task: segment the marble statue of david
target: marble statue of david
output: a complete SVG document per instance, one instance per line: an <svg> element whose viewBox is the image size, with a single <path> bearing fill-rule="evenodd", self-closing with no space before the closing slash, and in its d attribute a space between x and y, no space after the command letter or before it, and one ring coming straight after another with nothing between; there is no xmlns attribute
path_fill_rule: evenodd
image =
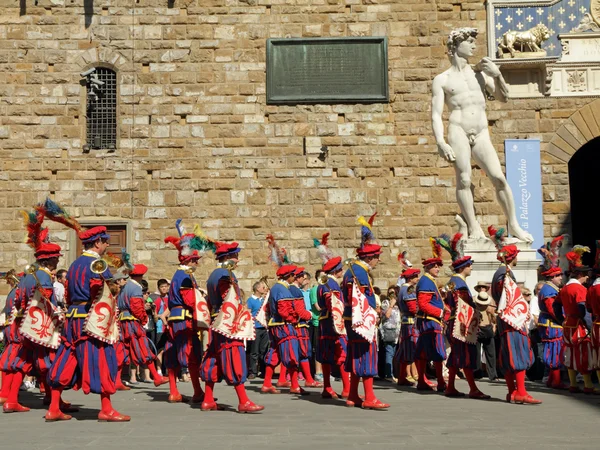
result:
<svg viewBox="0 0 600 450"><path fill-rule="evenodd" d="M434 78L432 88L432 121L433 131L440 155L453 164L456 172L457 198L462 217L467 225L469 238L476 239L484 238L485 234L476 219L471 184L471 157L486 173L495 188L497 197L506 217L511 235L520 240L533 243L533 236L521 228L517 220L513 195L504 175L499 159L490 137L485 109L486 94L506 102L508 91L508 87L498 67L488 58L483 58L474 70L468 62L476 47L477 30L473 28L460 28L452 31L448 37L447 46L451 67ZM444 105L448 106L449 114L447 141L444 137L444 125L442 119Z"/></svg>

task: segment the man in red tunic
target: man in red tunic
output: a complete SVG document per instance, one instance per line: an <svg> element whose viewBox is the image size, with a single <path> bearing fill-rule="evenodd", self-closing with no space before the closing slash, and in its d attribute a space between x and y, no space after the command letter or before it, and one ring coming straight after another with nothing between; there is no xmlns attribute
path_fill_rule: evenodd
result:
<svg viewBox="0 0 600 450"><path fill-rule="evenodd" d="M578 386L576 378L577 372L581 373L584 379L585 386L583 392L587 394L600 393L594 390L590 372L592 368L592 353L591 342L585 322L587 290L585 286L589 279L591 269L581 263L581 254L590 249L586 247L575 246L574 250L566 254L569 264L570 279L559 293L554 304L554 311L557 318L562 321L564 345L564 363L568 370L570 385L569 392L574 393L582 392Z"/></svg>
<svg viewBox="0 0 600 450"><path fill-rule="evenodd" d="M592 331L591 335L592 343L592 365L596 372L600 381L600 241L596 240L596 252L595 261L593 269L593 273L595 277L591 287L587 290L586 305L587 309L592 315Z"/></svg>

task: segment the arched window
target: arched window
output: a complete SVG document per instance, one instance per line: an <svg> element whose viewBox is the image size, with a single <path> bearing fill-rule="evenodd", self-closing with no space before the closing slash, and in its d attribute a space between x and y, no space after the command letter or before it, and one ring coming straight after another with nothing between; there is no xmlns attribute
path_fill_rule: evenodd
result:
<svg viewBox="0 0 600 450"><path fill-rule="evenodd" d="M115 150L117 142L117 87L116 72L106 67L96 67L85 72L86 76L86 144L83 151L96 150Z"/></svg>

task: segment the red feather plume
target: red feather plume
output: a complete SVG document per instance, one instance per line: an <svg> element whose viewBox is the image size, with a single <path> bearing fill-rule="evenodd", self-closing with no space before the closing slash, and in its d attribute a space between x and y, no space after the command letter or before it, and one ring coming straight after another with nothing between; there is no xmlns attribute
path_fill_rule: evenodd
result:
<svg viewBox="0 0 600 450"><path fill-rule="evenodd" d="M368 219L368 223L372 226L374 222L375 218L377 214L377 212L376 212Z"/></svg>

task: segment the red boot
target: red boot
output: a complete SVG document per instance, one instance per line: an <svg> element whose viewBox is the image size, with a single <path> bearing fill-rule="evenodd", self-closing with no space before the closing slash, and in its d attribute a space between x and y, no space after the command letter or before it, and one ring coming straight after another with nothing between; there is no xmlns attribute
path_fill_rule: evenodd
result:
<svg viewBox="0 0 600 450"><path fill-rule="evenodd" d="M214 402L203 402L201 405L200 409L203 411L211 411L224 410L224 408L220 405L213 401Z"/></svg>
<svg viewBox="0 0 600 450"><path fill-rule="evenodd" d="M248 400L243 404L239 404L238 407L238 413L255 413L264 410L264 406L254 404L252 401Z"/></svg>
<svg viewBox="0 0 600 450"><path fill-rule="evenodd" d="M379 400L375 398L374 400L370 401L367 400L363 401L361 407L364 409L380 410L387 409L391 406L390 405L382 402Z"/></svg>
<svg viewBox="0 0 600 450"><path fill-rule="evenodd" d="M22 412L26 412L30 411L30 408L24 406L19 404L20 403L5 402L3 405L3 412L6 413Z"/></svg>
<svg viewBox="0 0 600 450"><path fill-rule="evenodd" d="M162 377L160 378L154 379L154 383L155 387L158 387L164 384L169 383L169 378L167 377Z"/></svg>
<svg viewBox="0 0 600 450"><path fill-rule="evenodd" d="M129 422L131 419L131 417L120 413L114 409L108 412L100 411L98 415L98 422Z"/></svg>
<svg viewBox="0 0 600 450"><path fill-rule="evenodd" d="M184 397L180 393L176 394L173 394L169 395L168 400L169 403L188 403L188 398Z"/></svg>
<svg viewBox="0 0 600 450"><path fill-rule="evenodd" d="M268 394L279 394L282 392L273 386L262 386L261 389L261 393Z"/></svg>
<svg viewBox="0 0 600 450"><path fill-rule="evenodd" d="M514 402L517 404L541 404L542 402L543 401L534 398L530 395L528 394L524 396L518 395L520 394L515 394L514 397Z"/></svg>
<svg viewBox="0 0 600 450"><path fill-rule="evenodd" d="M53 412L48 411L45 416L45 421L48 422L64 421L71 420L72 416L65 414L61 411Z"/></svg>

